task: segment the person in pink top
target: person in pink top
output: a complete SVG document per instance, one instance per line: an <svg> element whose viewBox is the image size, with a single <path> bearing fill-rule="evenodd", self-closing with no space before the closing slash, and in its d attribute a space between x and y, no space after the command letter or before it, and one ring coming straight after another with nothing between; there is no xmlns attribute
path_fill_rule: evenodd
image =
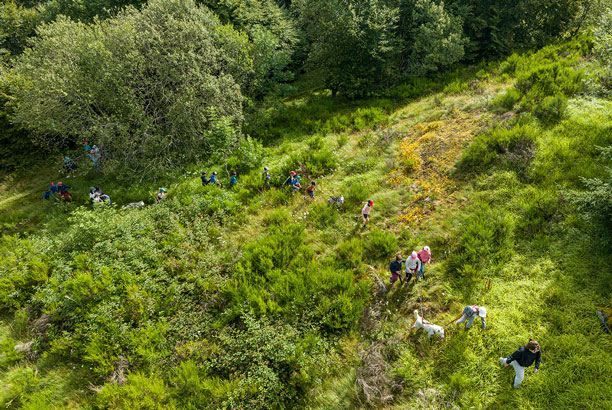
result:
<svg viewBox="0 0 612 410"><path fill-rule="evenodd" d="M418 275L420 281L420 279L424 279L424 265L426 264L430 264L431 260L431 252L429 246L424 246L423 250L419 251L417 255L419 260L421 261L420 271L416 274Z"/></svg>
<svg viewBox="0 0 612 410"><path fill-rule="evenodd" d="M371 211L371 207L373 206L373 200L369 200L366 202L362 202L365 204L361 212L361 216L363 223L363 229L367 228L367 224L369 221L369 215ZM358 217L355 218L358 220Z"/></svg>

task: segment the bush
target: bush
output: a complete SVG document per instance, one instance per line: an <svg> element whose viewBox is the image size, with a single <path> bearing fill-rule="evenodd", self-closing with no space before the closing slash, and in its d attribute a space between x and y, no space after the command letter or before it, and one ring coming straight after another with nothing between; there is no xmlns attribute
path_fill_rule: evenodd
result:
<svg viewBox="0 0 612 410"><path fill-rule="evenodd" d="M554 96L549 96L544 98L543 101L534 108L534 114L544 123L548 125L553 125L562 119L567 107L567 98L562 95L556 95Z"/></svg>
<svg viewBox="0 0 612 410"><path fill-rule="evenodd" d="M376 229L371 231L368 236L365 247L365 251L366 259L370 261L375 261L390 257L396 253L398 249L398 241L394 234L388 231L384 231Z"/></svg>
<svg viewBox="0 0 612 410"><path fill-rule="evenodd" d="M240 140L236 147L232 151L232 155L227 159L227 167L233 170L240 174L244 174L253 169L261 167L264 155L264 148L260 142L248 136L241 139Z"/></svg>
<svg viewBox="0 0 612 410"><path fill-rule="evenodd" d="M363 246L361 240L357 238L353 238L348 240L347 240L340 243L337 248L336 251L338 257L337 261L338 265L346 269L356 269L360 267L362 263Z"/></svg>
<svg viewBox="0 0 612 410"><path fill-rule="evenodd" d="M360 182L350 182L344 186L343 189L345 192L344 196L347 201L353 202L364 202L369 199L370 192L367 186Z"/></svg>
<svg viewBox="0 0 612 410"><path fill-rule="evenodd" d="M535 141L538 130L529 123L518 125L511 129L501 128L496 128L488 133L477 136L469 147L462 155L457 162L456 167L459 171L466 172L482 172L494 166L498 166L502 168L513 170L520 174L525 175L528 170L535 155Z"/></svg>
<svg viewBox="0 0 612 410"><path fill-rule="evenodd" d="M323 229L331 227L335 224L338 218L338 214L335 208L327 205L326 203L318 203L313 206L310 210L308 215L308 219L315 227L319 229Z"/></svg>
<svg viewBox="0 0 612 410"><path fill-rule="evenodd" d="M513 219L505 210L493 209L486 203L476 203L473 208L464 210L463 216L457 223L457 235L451 244L451 254L448 265L451 272L460 274L475 279L486 266L506 261L512 252L514 229L515 224Z"/></svg>
<svg viewBox="0 0 612 410"><path fill-rule="evenodd" d="M310 149L302 153L293 154L285 165L282 170L282 175L288 175L291 170L314 177L324 175L336 169L338 165L338 161L336 155L332 152L324 149L317 151Z"/></svg>
<svg viewBox="0 0 612 410"><path fill-rule="evenodd" d="M515 104L520 100L521 96L518 90L511 88L506 91L506 92L495 99L492 103L492 108L499 108L505 112L510 111L514 108Z"/></svg>

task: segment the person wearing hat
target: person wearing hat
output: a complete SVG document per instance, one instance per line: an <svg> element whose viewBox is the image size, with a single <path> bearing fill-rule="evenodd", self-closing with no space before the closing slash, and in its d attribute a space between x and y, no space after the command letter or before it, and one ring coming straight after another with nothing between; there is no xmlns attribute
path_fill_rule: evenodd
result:
<svg viewBox="0 0 612 410"><path fill-rule="evenodd" d="M263 167L264 171L262 173L262 177L267 184L269 184L271 178L271 174L269 172L269 168L267 167Z"/></svg>
<svg viewBox="0 0 612 410"><path fill-rule="evenodd" d="M472 306L466 306L463 311L461 318L456 322L459 324L464 322L469 319L468 323L464 326L466 330L470 328L473 324L474 320L477 316L481 318L482 326L483 331L486 327L485 318L487 313L486 308L481 306L474 305Z"/></svg>
<svg viewBox="0 0 612 410"><path fill-rule="evenodd" d="M314 192L316 188L316 182L314 181L312 181L310 185L306 188L307 196L314 200ZM305 196L304 198L306 198Z"/></svg>
<svg viewBox="0 0 612 410"><path fill-rule="evenodd" d="M164 198L166 193L166 189L162 187L163 188L159 188L159 191L156 196L156 203L159 204L163 198Z"/></svg>
<svg viewBox="0 0 612 410"><path fill-rule="evenodd" d="M418 257L416 251L412 251L411 255L405 262L406 280L406 284L408 284L414 274L416 275L419 271L421 267L421 262Z"/></svg>
<svg viewBox="0 0 612 410"><path fill-rule="evenodd" d="M290 175L289 176L283 183L283 185L288 185L292 187L292 185L293 181L297 174L293 171L290 171Z"/></svg>
<svg viewBox="0 0 612 410"><path fill-rule="evenodd" d="M422 250L417 253L417 255L421 263L420 269L417 275L420 279L424 279L424 266L425 264L429 264L431 261L431 252L429 247L425 246Z"/></svg>
<svg viewBox="0 0 612 410"><path fill-rule="evenodd" d="M202 173L200 177L202 182L202 186L205 186L210 182L207 177L207 173L204 171L202 171Z"/></svg>
<svg viewBox="0 0 612 410"><path fill-rule="evenodd" d="M291 185L291 187L293 191L293 193L295 193L300 189L302 189L301 182L301 176L297 176L292 180Z"/></svg>
<svg viewBox="0 0 612 410"><path fill-rule="evenodd" d="M541 353L539 343L530 337L528 344L521 346L520 348L507 358L501 357L499 359L501 364L505 367L511 364L514 368L515 372L515 376L513 384L514 389L518 389L524 378L524 368L531 366L535 362L534 374L538 372L541 361Z"/></svg>
<svg viewBox="0 0 612 410"><path fill-rule="evenodd" d="M211 184L215 184L221 186L221 184L218 180L216 176L219 174L216 171L212 173L209 181Z"/></svg>
<svg viewBox="0 0 612 410"><path fill-rule="evenodd" d="M231 175L229 185L230 183L230 188L232 188L236 185L238 184L237 179L237 174L235 171L231 173L233 174Z"/></svg>
<svg viewBox="0 0 612 410"><path fill-rule="evenodd" d="M367 202L363 202L361 203L365 204L361 212L361 216L363 224L363 229L367 228L367 224L369 221L369 217L373 204L373 200L368 200ZM355 218L358 219L358 217Z"/></svg>
<svg viewBox="0 0 612 410"><path fill-rule="evenodd" d="M401 266L404 261L401 255L397 254L395 259L390 264L389 269L391 273L390 282L391 286L392 285L399 279L401 283L401 272L402 266Z"/></svg>

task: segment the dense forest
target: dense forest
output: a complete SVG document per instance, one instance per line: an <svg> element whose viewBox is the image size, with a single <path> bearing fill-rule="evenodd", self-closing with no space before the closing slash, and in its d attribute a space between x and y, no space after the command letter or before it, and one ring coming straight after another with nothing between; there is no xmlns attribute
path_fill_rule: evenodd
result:
<svg viewBox="0 0 612 410"><path fill-rule="evenodd" d="M0 17L0 407L18 409L612 409L612 121L612 3L607 0L177 0L1 0ZM499 363L532 339L538 340L542 363L504 366ZM427 249L432 248L422 276L409 274L408 264ZM462 324L471 308L484 312L471 328ZM389 270L400 260L399 279ZM520 389L514 376L526 371Z"/></svg>

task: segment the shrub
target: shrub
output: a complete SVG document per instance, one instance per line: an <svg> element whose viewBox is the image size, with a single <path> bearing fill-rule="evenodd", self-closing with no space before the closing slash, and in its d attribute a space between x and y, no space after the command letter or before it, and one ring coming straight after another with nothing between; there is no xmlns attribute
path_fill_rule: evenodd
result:
<svg viewBox="0 0 612 410"><path fill-rule="evenodd" d="M364 202L369 199L370 192L367 186L366 186L360 182L350 182L344 187L345 193L345 199L351 202Z"/></svg>
<svg viewBox="0 0 612 410"><path fill-rule="evenodd" d="M493 108L501 108L505 112L510 111L514 108L515 104L519 101L521 97L520 93L516 89L510 88L506 92L495 99L492 103Z"/></svg>
<svg viewBox="0 0 612 410"><path fill-rule="evenodd" d="M332 152L324 149L317 151L309 149L305 152L293 154L283 168L282 173L283 175L288 174L292 170L306 174L314 177L324 175L336 169L338 165L338 161L336 155Z"/></svg>
<svg viewBox="0 0 612 410"><path fill-rule="evenodd" d="M511 255L514 231L514 220L505 210L493 209L486 203L476 203L473 208L465 211L457 226L458 230L451 247L451 255L449 259L449 265L450 270L472 278L477 278L482 269L489 264L493 264L505 261Z"/></svg>
<svg viewBox="0 0 612 410"><path fill-rule="evenodd" d="M388 231L384 231L376 229L371 231L368 236L365 247L366 260L374 261L387 258L396 253L398 249L398 241L394 234Z"/></svg>
<svg viewBox="0 0 612 410"><path fill-rule="evenodd" d="M227 164L229 168L243 174L253 169L261 166L264 155L264 148L260 142L248 136L241 139L240 140L235 149L233 149L232 154L227 160Z"/></svg>
<svg viewBox="0 0 612 410"><path fill-rule="evenodd" d="M488 133L477 136L469 147L462 155L459 159L456 165L457 169L464 172L481 172L493 166L514 170L523 175L527 172L535 155L535 139L538 131L530 123L526 124L518 125L511 129L501 128L496 128Z"/></svg>
<svg viewBox="0 0 612 410"><path fill-rule="evenodd" d="M289 222L291 218L291 214L283 208L279 208L274 210L268 214L263 218L264 224L269 225L267 226L274 225L281 226Z"/></svg>
<svg viewBox="0 0 612 410"><path fill-rule="evenodd" d="M308 219L316 228L323 229L333 226L337 220L338 214L335 208L328 205L324 203L318 203L311 208L309 212Z"/></svg>
<svg viewBox="0 0 612 410"><path fill-rule="evenodd" d="M567 98L560 94L558 95L545 97L541 103L534 108L534 114L544 123L548 125L554 124L561 120L567 108Z"/></svg>
<svg viewBox="0 0 612 410"><path fill-rule="evenodd" d="M337 248L336 251L338 257L337 261L339 266L348 269L356 269L361 266L362 260L363 246L361 240L357 238L353 238L348 240L347 240L340 243Z"/></svg>

